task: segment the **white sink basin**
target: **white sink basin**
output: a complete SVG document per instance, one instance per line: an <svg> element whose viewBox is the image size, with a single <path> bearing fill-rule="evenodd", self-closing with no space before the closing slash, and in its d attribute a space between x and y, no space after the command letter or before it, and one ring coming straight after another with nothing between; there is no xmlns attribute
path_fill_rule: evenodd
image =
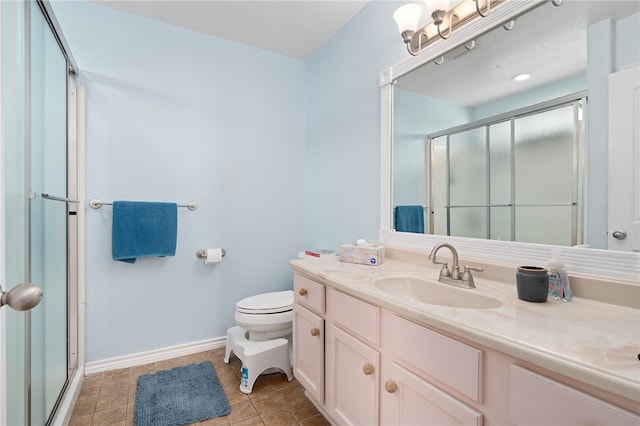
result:
<svg viewBox="0 0 640 426"><path fill-rule="evenodd" d="M390 295L404 297L427 304L431 304L459 308L482 309L498 308L503 305L499 299L493 297L478 293L477 289L465 289L438 282L438 280L411 276L388 276L374 279L374 285L380 290Z"/></svg>

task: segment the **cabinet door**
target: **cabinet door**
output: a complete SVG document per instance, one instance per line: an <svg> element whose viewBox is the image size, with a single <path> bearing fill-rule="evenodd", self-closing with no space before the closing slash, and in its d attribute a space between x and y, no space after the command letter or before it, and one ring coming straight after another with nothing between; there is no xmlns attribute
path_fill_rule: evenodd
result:
<svg viewBox="0 0 640 426"><path fill-rule="evenodd" d="M329 345L327 363L327 406L330 415L339 425L378 425L378 401L380 353L333 324L328 329Z"/></svg>
<svg viewBox="0 0 640 426"><path fill-rule="evenodd" d="M320 317L309 311L298 304L294 304L293 317L293 347L294 375L309 394L320 403L324 402L324 320Z"/></svg>
<svg viewBox="0 0 640 426"><path fill-rule="evenodd" d="M483 418L482 414L478 412L421 378L396 364L392 363L388 380L382 385L383 389L381 393L381 424L388 425L435 425L439 426L466 425L481 426Z"/></svg>
<svg viewBox="0 0 640 426"><path fill-rule="evenodd" d="M546 425L550 426L577 425L599 425L636 426L640 425L640 416L622 409L544 376L515 365L511 365L511 381L510 420L515 425Z"/></svg>

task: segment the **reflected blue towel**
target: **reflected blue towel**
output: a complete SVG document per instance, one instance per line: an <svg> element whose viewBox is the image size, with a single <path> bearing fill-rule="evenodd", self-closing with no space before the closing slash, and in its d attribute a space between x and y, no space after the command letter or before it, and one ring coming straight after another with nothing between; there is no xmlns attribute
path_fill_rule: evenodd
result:
<svg viewBox="0 0 640 426"><path fill-rule="evenodd" d="M113 201L112 239L112 259L135 264L136 259L140 257L165 256L174 256L176 251L177 233L177 203L172 203L121 201Z"/></svg>
<svg viewBox="0 0 640 426"><path fill-rule="evenodd" d="M423 206L417 205L410 205L406 206L396 206L394 215L395 221L395 231L401 232L424 233L424 210Z"/></svg>

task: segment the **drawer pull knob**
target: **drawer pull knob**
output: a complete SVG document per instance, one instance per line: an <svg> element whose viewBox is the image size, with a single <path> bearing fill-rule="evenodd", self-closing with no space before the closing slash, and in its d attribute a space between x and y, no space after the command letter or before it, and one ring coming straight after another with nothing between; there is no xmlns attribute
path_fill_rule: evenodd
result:
<svg viewBox="0 0 640 426"><path fill-rule="evenodd" d="M310 330L310 334L313 336L318 336L320 334L320 330L317 328L313 328Z"/></svg>
<svg viewBox="0 0 640 426"><path fill-rule="evenodd" d="M303 288L301 288L298 293L299 293L299 295L303 296L307 294L308 293L307 289Z"/></svg>
<svg viewBox="0 0 640 426"><path fill-rule="evenodd" d="M385 390L389 393L395 393L397 389L397 384L392 380L388 380L385 384Z"/></svg>
<svg viewBox="0 0 640 426"><path fill-rule="evenodd" d="M372 364L368 363L363 366L362 370L365 375L372 375L374 372L374 367Z"/></svg>

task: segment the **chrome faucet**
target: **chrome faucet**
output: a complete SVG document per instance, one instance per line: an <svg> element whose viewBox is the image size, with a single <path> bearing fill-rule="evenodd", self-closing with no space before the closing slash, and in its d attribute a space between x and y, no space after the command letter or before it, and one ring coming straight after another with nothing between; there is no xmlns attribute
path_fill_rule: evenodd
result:
<svg viewBox="0 0 640 426"><path fill-rule="evenodd" d="M439 264L443 265L440 272L438 281L463 288L475 288L473 277L471 271L483 272L483 267L472 267L468 265L464 265L464 270L462 274L460 273L460 269L458 261L458 254L455 248L451 244L445 243L438 243L432 250L428 257L435 264ZM453 264L451 270L449 270L447 262L438 262L436 259L436 255L440 248L445 247L451 251L453 259Z"/></svg>

